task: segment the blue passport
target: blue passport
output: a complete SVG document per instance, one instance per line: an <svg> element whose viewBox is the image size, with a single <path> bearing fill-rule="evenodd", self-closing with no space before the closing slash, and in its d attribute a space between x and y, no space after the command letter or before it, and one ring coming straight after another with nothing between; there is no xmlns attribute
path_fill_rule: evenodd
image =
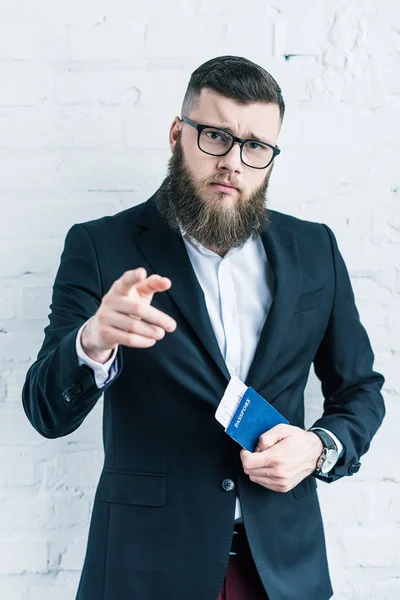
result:
<svg viewBox="0 0 400 600"><path fill-rule="evenodd" d="M248 387L244 393L230 422L225 431L233 439L249 452L254 452L257 446L259 437L268 430L280 423L288 424L288 420L259 394L253 388Z"/></svg>

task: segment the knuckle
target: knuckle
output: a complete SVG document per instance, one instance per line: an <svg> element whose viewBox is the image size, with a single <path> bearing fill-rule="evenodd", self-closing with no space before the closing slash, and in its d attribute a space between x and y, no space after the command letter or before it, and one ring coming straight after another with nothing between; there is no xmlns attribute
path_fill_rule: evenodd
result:
<svg viewBox="0 0 400 600"><path fill-rule="evenodd" d="M245 472L247 472L249 469L248 459L247 458L243 458L245 459L242 459L242 465Z"/></svg>
<svg viewBox="0 0 400 600"><path fill-rule="evenodd" d="M281 484L280 489L280 490L282 493L286 493L291 490L291 485L288 483L284 483L286 484Z"/></svg>
<svg viewBox="0 0 400 600"><path fill-rule="evenodd" d="M275 476L280 479L284 480L285 476L285 474L281 466L280 465L275 468Z"/></svg>
<svg viewBox="0 0 400 600"><path fill-rule="evenodd" d="M138 332L137 329L137 321L133 319L130 319L126 330L129 334L135 334Z"/></svg>
<svg viewBox="0 0 400 600"><path fill-rule="evenodd" d="M106 306L111 303L112 299L112 294L113 293L109 292L103 297L101 306Z"/></svg>
<svg viewBox="0 0 400 600"><path fill-rule="evenodd" d="M275 458L271 458L269 461L269 466L277 470L279 469L280 465L279 461Z"/></svg>
<svg viewBox="0 0 400 600"><path fill-rule="evenodd" d="M106 319L106 315L104 309L100 308L97 312L96 314L96 318L100 326L104 324Z"/></svg>
<svg viewBox="0 0 400 600"><path fill-rule="evenodd" d="M133 333L127 333L126 340L127 338L127 345L133 347L136 345L136 335Z"/></svg>
<svg viewBox="0 0 400 600"><path fill-rule="evenodd" d="M132 300L131 307L132 313L135 314L139 313L141 306L140 302L136 300L134 300L133 302Z"/></svg>

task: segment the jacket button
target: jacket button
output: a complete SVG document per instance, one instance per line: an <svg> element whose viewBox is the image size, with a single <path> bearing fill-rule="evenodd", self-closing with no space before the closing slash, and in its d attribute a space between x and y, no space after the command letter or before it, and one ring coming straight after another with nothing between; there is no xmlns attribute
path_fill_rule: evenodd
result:
<svg viewBox="0 0 400 600"><path fill-rule="evenodd" d="M69 389L73 397L81 393L82 389L81 385L76 383L72 383Z"/></svg>
<svg viewBox="0 0 400 600"><path fill-rule="evenodd" d="M81 393L82 389L81 385L76 383L72 383L62 394L64 398L67 402L69 402L80 393Z"/></svg>
<svg viewBox="0 0 400 600"><path fill-rule="evenodd" d="M235 487L235 483L230 479L227 478L222 481L221 485L224 490L228 492L228 491L232 491Z"/></svg>
<svg viewBox="0 0 400 600"><path fill-rule="evenodd" d="M361 463L357 463L350 465L348 471L350 475L354 474L358 472L361 466Z"/></svg>

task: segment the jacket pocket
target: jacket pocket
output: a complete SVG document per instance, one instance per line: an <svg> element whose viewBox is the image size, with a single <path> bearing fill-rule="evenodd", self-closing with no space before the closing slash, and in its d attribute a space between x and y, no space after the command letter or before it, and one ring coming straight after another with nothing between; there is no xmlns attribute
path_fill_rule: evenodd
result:
<svg viewBox="0 0 400 600"><path fill-rule="evenodd" d="M311 475L304 479L296 486L292 490L293 495L297 500L312 493L316 490L317 486L316 479Z"/></svg>
<svg viewBox="0 0 400 600"><path fill-rule="evenodd" d="M155 507L165 505L167 500L166 485L166 474L162 473L134 472L108 471L103 471L98 486L96 496L97 500L112 503L151 506Z"/></svg>
<svg viewBox="0 0 400 600"><path fill-rule="evenodd" d="M324 304L324 296L325 288L321 287L316 290L309 292L303 294L299 297L295 312L300 312L320 307Z"/></svg>

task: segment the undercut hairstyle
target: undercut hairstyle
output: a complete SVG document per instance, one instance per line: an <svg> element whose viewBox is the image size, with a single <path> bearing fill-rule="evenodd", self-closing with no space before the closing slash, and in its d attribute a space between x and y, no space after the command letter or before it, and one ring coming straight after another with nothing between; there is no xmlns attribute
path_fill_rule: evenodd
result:
<svg viewBox="0 0 400 600"><path fill-rule="evenodd" d="M273 103L279 106L281 121L283 120L285 109L281 89L273 77L262 67L243 57L229 56L220 56L212 59L199 66L192 74L184 98L182 108L182 116L188 116L197 106L201 90L206 88L214 91L241 104L247 104L255 102Z"/></svg>

